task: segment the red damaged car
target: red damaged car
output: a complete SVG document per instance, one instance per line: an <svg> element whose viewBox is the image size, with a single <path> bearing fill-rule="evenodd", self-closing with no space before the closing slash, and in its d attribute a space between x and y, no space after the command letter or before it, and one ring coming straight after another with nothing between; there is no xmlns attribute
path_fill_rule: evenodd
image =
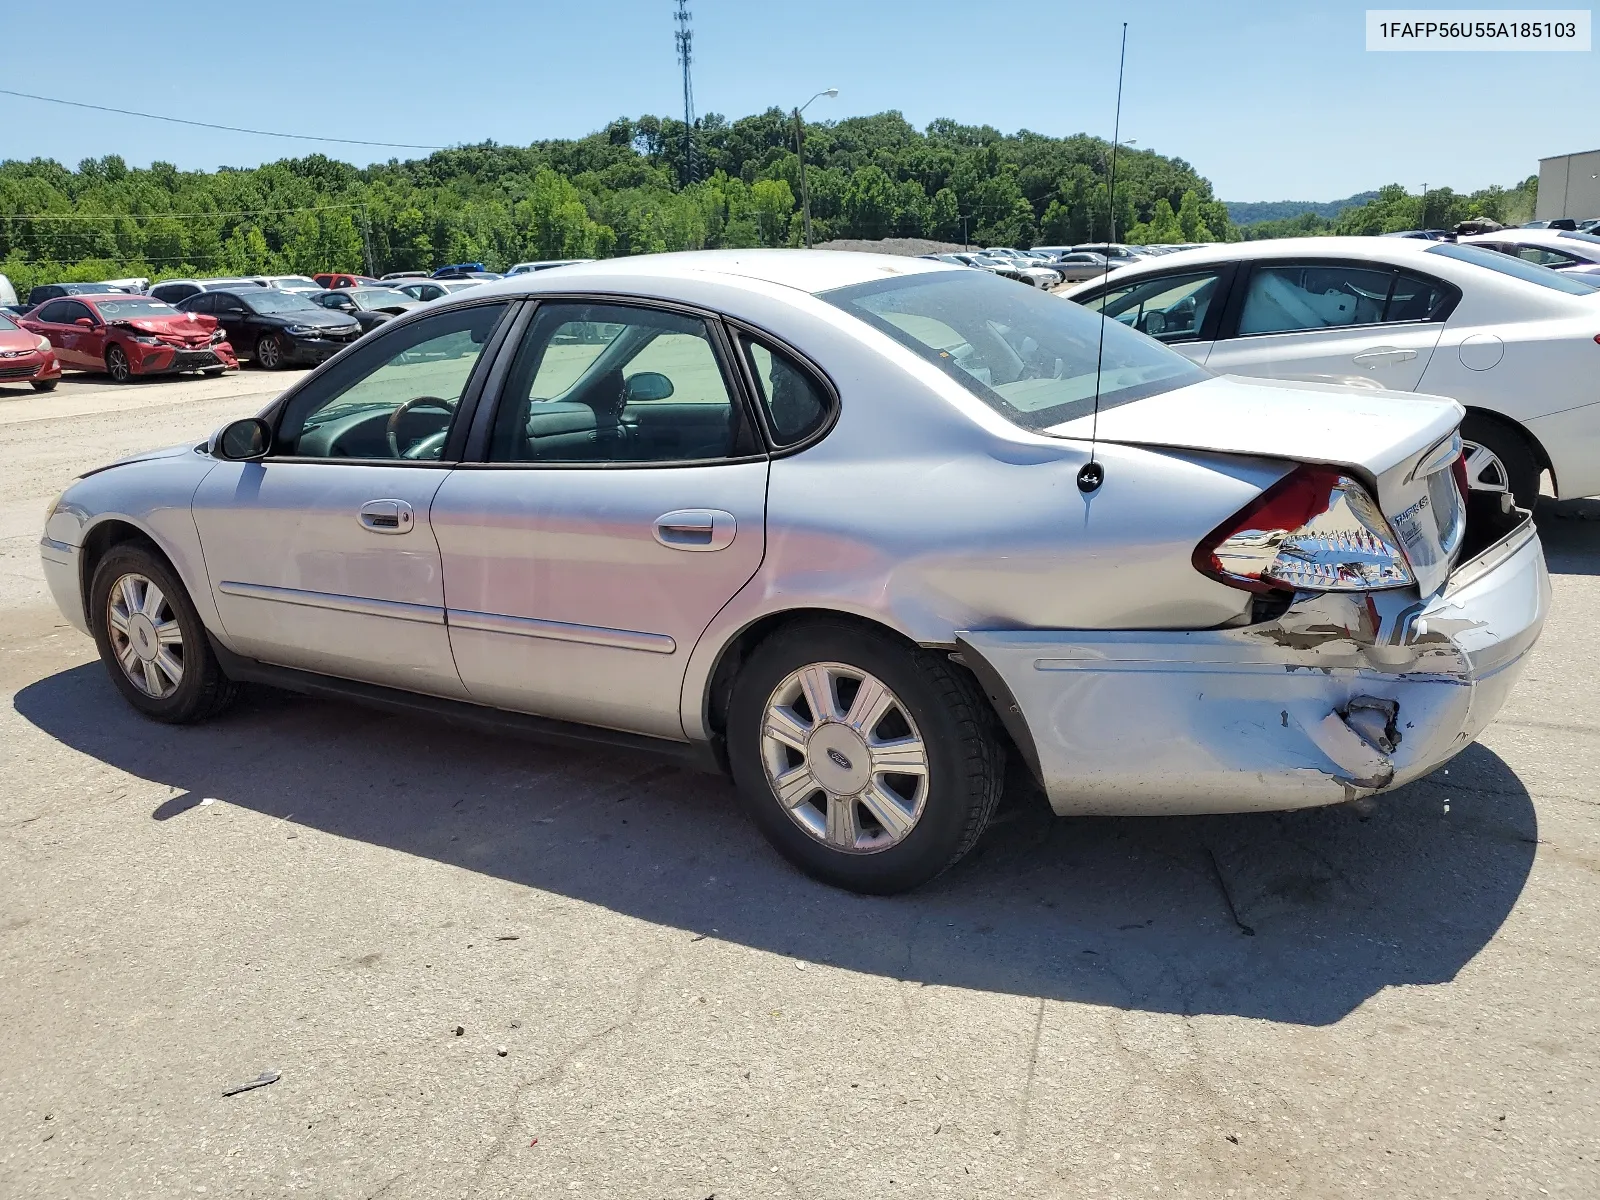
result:
<svg viewBox="0 0 1600 1200"><path fill-rule="evenodd" d="M6 313L0 311L0 384L17 383L29 383L38 392L54 390L61 375L59 362L49 342L39 334L23 329Z"/></svg>
<svg viewBox="0 0 1600 1200"><path fill-rule="evenodd" d="M146 296L109 294L63 297L48 301L18 319L24 329L47 337L62 367L109 374L117 383L126 382L135 376L166 374L197 370L212 376L238 367L237 358L214 317L179 311L167 303Z"/></svg>

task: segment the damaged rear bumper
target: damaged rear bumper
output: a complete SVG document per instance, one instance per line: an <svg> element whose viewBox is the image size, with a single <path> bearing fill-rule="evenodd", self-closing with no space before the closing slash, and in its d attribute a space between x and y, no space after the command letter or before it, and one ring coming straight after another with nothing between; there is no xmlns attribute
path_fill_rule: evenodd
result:
<svg viewBox="0 0 1600 1200"><path fill-rule="evenodd" d="M1501 707L1543 625L1550 601L1549 579L1531 519L1455 571L1441 593L1426 602L1407 590L1303 597L1277 620L1237 628L1201 631L976 631L959 634L962 657L973 669L1059 814L1155 814L1245 812L1309 807L1357 798L1419 778L1442 765L1472 741Z"/></svg>

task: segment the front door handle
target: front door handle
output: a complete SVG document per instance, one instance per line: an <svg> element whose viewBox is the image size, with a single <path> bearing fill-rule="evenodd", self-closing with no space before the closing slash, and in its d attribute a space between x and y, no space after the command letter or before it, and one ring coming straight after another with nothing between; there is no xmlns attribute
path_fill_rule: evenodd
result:
<svg viewBox="0 0 1600 1200"><path fill-rule="evenodd" d="M656 519L653 529L655 539L664 546L674 549L690 551L717 551L730 545L736 536L737 524L734 515L723 510L703 509L684 509L667 513Z"/></svg>
<svg viewBox="0 0 1600 1200"><path fill-rule="evenodd" d="M1415 350L1393 347L1380 346L1358 352L1354 356L1354 361L1357 365L1368 368L1414 360L1418 356Z"/></svg>
<svg viewBox="0 0 1600 1200"><path fill-rule="evenodd" d="M363 528L373 532L387 534L404 534L410 531L414 523L414 514L411 505L404 500L394 499L379 499L363 504L358 513L358 519Z"/></svg>

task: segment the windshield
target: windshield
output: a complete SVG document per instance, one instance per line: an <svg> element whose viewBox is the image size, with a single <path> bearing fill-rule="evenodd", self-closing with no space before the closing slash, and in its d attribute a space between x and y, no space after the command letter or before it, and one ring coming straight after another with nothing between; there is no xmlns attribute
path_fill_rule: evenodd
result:
<svg viewBox="0 0 1600 1200"><path fill-rule="evenodd" d="M242 290L231 293L241 300L254 312L264 314L304 311L322 311L320 307L307 298L304 293L279 291L272 289L261 289L247 292Z"/></svg>
<svg viewBox="0 0 1600 1200"><path fill-rule="evenodd" d="M125 300L96 301L96 307L107 320L173 316L178 314L178 310L171 305L156 299L132 298Z"/></svg>
<svg viewBox="0 0 1600 1200"><path fill-rule="evenodd" d="M1596 289L1571 277L1565 276L1550 268L1530 263L1518 257L1479 247L1454 243L1440 242L1428 247L1425 252L1435 254L1482 266L1494 271L1554 290L1573 295L1592 296Z"/></svg>
<svg viewBox="0 0 1600 1200"><path fill-rule="evenodd" d="M1100 408L1109 408L1202 381L1209 373L1153 340L1061 298L983 272L939 272L868 283L823 293L820 297L861 319L939 367L1007 419L1026 429L1042 430L1094 411L1099 359Z"/></svg>
<svg viewBox="0 0 1600 1200"><path fill-rule="evenodd" d="M360 308L372 310L398 305L409 306L415 302L415 298L390 288L380 289L353 289L349 293Z"/></svg>

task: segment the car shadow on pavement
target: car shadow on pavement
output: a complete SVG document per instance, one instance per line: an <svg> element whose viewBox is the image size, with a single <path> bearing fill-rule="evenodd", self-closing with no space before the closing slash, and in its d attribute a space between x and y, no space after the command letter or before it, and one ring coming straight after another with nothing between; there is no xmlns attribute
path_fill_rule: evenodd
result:
<svg viewBox="0 0 1600 1200"><path fill-rule="evenodd" d="M1548 569L1555 574L1600 575L1600 499L1583 499L1558 502L1545 498L1540 501L1535 515L1540 539L1545 551Z"/></svg>
<svg viewBox="0 0 1600 1200"><path fill-rule="evenodd" d="M1528 791L1501 759L1482 746L1472 745L1446 769L1381 799L1366 820L1348 806L1284 814L1179 818L1054 818L1036 791L1014 786L975 854L929 886L895 898L856 897L812 882L772 853L740 811L728 781L619 751L544 746L335 703L253 689L230 715L201 727L177 728L144 721L125 706L96 662L30 684L13 701L20 716L63 743L129 773L181 790L149 816L170 821L207 796L323 832L432 859L682 930L804 960L915 982L1181 1014L1228 1014L1315 1025L1336 1021L1385 987L1449 982L1491 938L1509 913L1531 869L1539 833Z"/></svg>

